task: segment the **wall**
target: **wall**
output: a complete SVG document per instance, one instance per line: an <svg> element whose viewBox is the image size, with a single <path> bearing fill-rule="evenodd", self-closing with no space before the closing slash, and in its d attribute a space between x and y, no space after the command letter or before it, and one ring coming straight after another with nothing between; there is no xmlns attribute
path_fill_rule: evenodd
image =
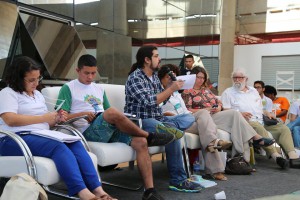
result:
<svg viewBox="0 0 300 200"><path fill-rule="evenodd" d="M182 58L185 51L207 57L216 57L220 56L218 54L219 52L218 45L208 45L204 46L186 46L185 48L181 46L182 47L170 48L162 47L158 47L159 54L160 58L170 59L177 58ZM139 47L132 47L132 63L135 63L136 61L135 57Z"/></svg>
<svg viewBox="0 0 300 200"><path fill-rule="evenodd" d="M234 69L239 68L245 68L247 71L249 75L249 79L248 83L253 86L253 82L261 79L261 67L262 57L265 56L271 56L294 55L300 55L300 42L295 42L293 43L281 43L265 44L247 45L235 46L234 49ZM299 66L300 68L300 64L299 62Z"/></svg>

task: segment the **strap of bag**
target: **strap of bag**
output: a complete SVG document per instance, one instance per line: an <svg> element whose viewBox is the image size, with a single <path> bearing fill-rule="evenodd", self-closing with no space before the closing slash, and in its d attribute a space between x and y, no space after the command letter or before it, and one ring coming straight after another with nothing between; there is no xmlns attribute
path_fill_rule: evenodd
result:
<svg viewBox="0 0 300 200"><path fill-rule="evenodd" d="M21 178L29 182L33 182L34 183L38 186L39 190L39 196L41 200L48 200L48 199L47 195L45 191L40 185L40 184L37 183L36 180L29 175L25 173L20 173L16 175L11 178L13 180L18 179L16 178Z"/></svg>

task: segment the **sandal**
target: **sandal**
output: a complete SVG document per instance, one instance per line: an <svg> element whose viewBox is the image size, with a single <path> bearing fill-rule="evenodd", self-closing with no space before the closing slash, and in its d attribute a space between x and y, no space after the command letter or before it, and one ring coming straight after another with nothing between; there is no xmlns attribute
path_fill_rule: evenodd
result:
<svg viewBox="0 0 300 200"><path fill-rule="evenodd" d="M227 181L228 180L227 178L223 173L219 172L218 173L210 174L206 174L202 176L204 179L219 180L223 181Z"/></svg>
<svg viewBox="0 0 300 200"><path fill-rule="evenodd" d="M207 151L212 153L216 152L217 149L228 149L232 144L232 142L218 139L217 138L214 142L214 144L209 144L206 149L207 149Z"/></svg>
<svg viewBox="0 0 300 200"><path fill-rule="evenodd" d="M275 143L275 140L270 138L262 138L264 137L261 138L257 140L253 140L253 147L255 148L266 147L271 145ZM263 140L263 144L259 144L262 142Z"/></svg>
<svg viewBox="0 0 300 200"><path fill-rule="evenodd" d="M219 172L220 173L215 173L211 176L213 176L215 180L227 181L228 179L227 178L223 173Z"/></svg>

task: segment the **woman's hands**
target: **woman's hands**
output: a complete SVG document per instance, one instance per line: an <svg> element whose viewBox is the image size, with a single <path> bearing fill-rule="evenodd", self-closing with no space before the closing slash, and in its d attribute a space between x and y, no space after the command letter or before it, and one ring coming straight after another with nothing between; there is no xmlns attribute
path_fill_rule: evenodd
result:
<svg viewBox="0 0 300 200"><path fill-rule="evenodd" d="M209 107L209 110L211 114L214 114L221 111L222 109L222 108L219 104L217 107L211 106L213 107Z"/></svg>
<svg viewBox="0 0 300 200"><path fill-rule="evenodd" d="M68 119L67 118L68 113L66 111L62 110L61 110L57 112L50 112L43 115L43 117L47 123L51 126L55 125L55 124L64 122Z"/></svg>

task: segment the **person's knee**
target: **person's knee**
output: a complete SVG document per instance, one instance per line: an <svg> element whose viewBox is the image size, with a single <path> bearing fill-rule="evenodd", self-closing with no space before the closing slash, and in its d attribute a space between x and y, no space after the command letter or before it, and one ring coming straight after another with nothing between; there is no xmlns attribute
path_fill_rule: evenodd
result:
<svg viewBox="0 0 300 200"><path fill-rule="evenodd" d="M106 110L105 109L104 115L105 116L103 116L105 120L106 120L110 123L115 123L125 119L127 117L125 116L124 115L124 114L120 112L116 109L111 107L112 108L110 108Z"/></svg>
<svg viewBox="0 0 300 200"><path fill-rule="evenodd" d="M211 115L209 114L211 113L207 110L205 109L202 109L198 110L195 114L194 112L195 117L203 117Z"/></svg>
<svg viewBox="0 0 300 200"><path fill-rule="evenodd" d="M148 151L148 147L146 138L142 137L133 137L131 144L131 147L137 151Z"/></svg>

